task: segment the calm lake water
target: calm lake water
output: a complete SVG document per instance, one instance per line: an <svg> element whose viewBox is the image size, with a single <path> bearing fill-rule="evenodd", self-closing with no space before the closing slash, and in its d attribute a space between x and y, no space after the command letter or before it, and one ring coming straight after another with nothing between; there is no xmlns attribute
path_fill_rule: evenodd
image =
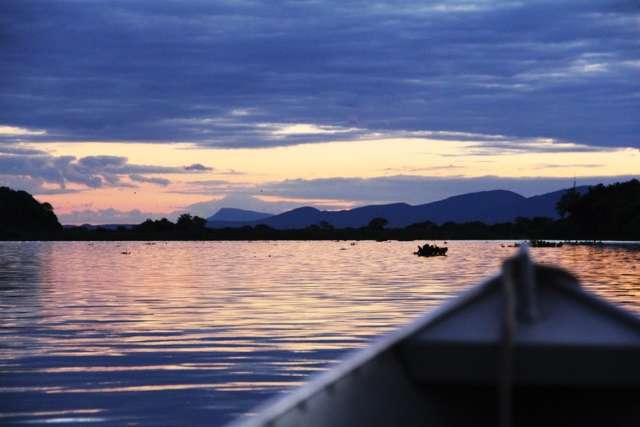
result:
<svg viewBox="0 0 640 427"><path fill-rule="evenodd" d="M2 425L45 423L116 425L219 425L247 412L269 397L303 383L307 377L336 363L347 351L364 346L371 338L395 328L498 270L500 261L516 251L497 242L449 242L449 257L419 258L413 255L417 242L183 242L136 243L126 242L0 242L0 421ZM640 252L624 248L566 247L531 250L537 262L559 264L579 275L585 287L640 313Z"/></svg>

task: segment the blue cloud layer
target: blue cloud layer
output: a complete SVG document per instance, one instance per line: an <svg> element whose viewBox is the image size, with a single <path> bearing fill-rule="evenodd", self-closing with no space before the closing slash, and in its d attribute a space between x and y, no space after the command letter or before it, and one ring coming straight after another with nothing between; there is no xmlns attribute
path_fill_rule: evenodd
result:
<svg viewBox="0 0 640 427"><path fill-rule="evenodd" d="M131 183L150 183L162 186L167 186L172 182L168 179L149 175L170 174L194 174L214 169L200 164L181 167L172 167L152 165L146 165L130 163L126 157L102 155L77 158L73 156L56 156L36 150L19 147L18 149L4 150L0 149L0 185L6 185L39 194L58 192L68 192L67 184L78 184L81 188L126 187L135 186ZM57 191L45 187L45 183L58 185ZM123 181L125 177L129 179Z"/></svg>
<svg viewBox="0 0 640 427"><path fill-rule="evenodd" d="M289 0L251 1L141 1L80 2L68 0L5 0L0 18L0 106L0 124L47 130L45 135L30 135L27 140L194 142L205 146L236 147L262 147L361 137L376 131L383 133L444 130L513 136L517 139L543 136L597 146L638 146L640 102L640 9L635 1L580 0L513 2L351 0L307 2ZM309 123L346 129L339 133L276 134L265 124ZM15 141L18 137L4 136L2 141Z"/></svg>

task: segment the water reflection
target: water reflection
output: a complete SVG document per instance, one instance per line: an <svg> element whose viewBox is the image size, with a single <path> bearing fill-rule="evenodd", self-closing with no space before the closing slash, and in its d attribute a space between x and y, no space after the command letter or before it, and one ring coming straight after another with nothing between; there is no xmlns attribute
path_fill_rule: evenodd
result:
<svg viewBox="0 0 640 427"><path fill-rule="evenodd" d="M41 422L73 422L111 424L218 424L249 410L263 398L303 382L306 377L336 362L348 350L364 346L369 338L385 332L498 270L499 261L515 251L496 242L449 242L450 257L425 259L414 257L415 242L303 242L177 242L148 245L141 243L31 243L0 243L0 423ZM565 247L531 250L538 261L563 265L579 275L586 287L640 313L640 252L617 248Z"/></svg>

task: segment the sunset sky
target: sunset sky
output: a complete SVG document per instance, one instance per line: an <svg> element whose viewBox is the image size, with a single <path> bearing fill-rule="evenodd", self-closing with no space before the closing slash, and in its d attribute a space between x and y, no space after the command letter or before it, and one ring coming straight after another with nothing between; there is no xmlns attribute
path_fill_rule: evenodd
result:
<svg viewBox="0 0 640 427"><path fill-rule="evenodd" d="M579 185L623 180L640 174L640 4L636 1L378 1L372 0L298 1L113 1L3 0L0 25L0 184L27 191L53 204L62 223L125 223L186 212L208 217L222 206L276 212L306 204L329 209L402 201L417 204L471 191L509 189L527 196L569 187L575 178Z"/></svg>

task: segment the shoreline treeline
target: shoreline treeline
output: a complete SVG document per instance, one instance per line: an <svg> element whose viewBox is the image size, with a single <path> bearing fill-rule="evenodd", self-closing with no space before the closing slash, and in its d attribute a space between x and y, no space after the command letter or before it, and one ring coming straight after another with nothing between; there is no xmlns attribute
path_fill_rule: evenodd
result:
<svg viewBox="0 0 640 427"><path fill-rule="evenodd" d="M410 225L404 228L386 228L386 219L374 217L367 226L358 228L334 228L331 224L324 222L301 229L275 229L263 224L234 228L208 229L204 218L183 214L175 223L166 219L154 220L149 219L138 225L130 227L121 226L114 229L79 227L62 228L56 219L54 224L51 220L51 215L55 216L50 204L25 200L25 192L16 192L5 187L0 188L0 207L0 240L58 240L62 241L111 240L289 240L412 240L503 239L604 240L640 240L640 181L635 180L609 185L597 185L582 193L570 189L560 200L557 207L561 219L541 218L519 218L510 223L486 224L479 222L437 224L427 221ZM6 202L10 197L9 204L19 200L22 211L16 211ZM35 222L31 226L25 218L31 218ZM28 208L30 215L25 215L23 211ZM17 222L11 223L12 217Z"/></svg>

